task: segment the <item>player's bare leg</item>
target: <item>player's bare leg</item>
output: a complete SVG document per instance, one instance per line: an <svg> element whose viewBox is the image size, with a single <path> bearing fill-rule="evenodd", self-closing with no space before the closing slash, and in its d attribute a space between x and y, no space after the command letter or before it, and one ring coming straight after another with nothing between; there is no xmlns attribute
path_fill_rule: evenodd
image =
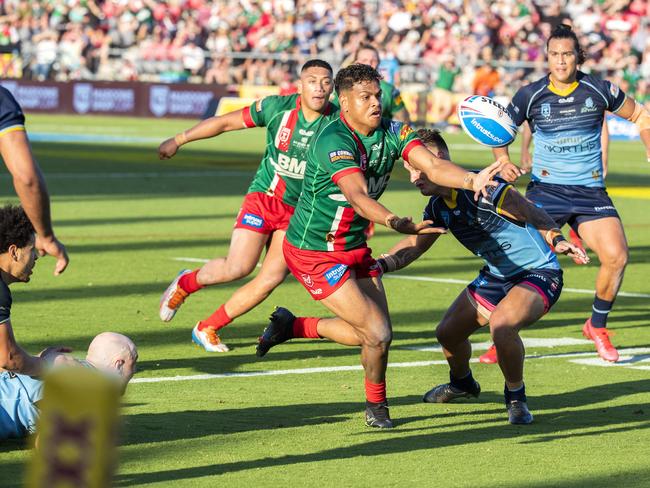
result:
<svg viewBox="0 0 650 488"><path fill-rule="evenodd" d="M533 416L528 410L523 377L524 356L525 352L523 343L519 335L519 330L537 321L545 313L545 306L544 301L538 292L522 283L512 288L506 296L493 311L490 318L490 328L493 340L498 352L498 362L505 379L505 385L504 394L510 423L517 424L527 424L532 422Z"/></svg>
<svg viewBox="0 0 650 488"><path fill-rule="evenodd" d="M233 281L246 276L253 271L269 238L269 234L264 234L245 229L238 228L233 230L228 255L224 258L217 258L213 259L200 268L194 271L186 270L177 276L166 289L161 298L159 311L160 319L166 322L172 320L176 313L187 297L205 286Z"/></svg>
<svg viewBox="0 0 650 488"><path fill-rule="evenodd" d="M281 284L289 273L282 250L282 242L284 238L285 232L277 229L273 234L259 272L253 279L237 289L229 299L225 302L224 306L228 316L233 319L246 313L265 300L277 286Z"/></svg>
<svg viewBox="0 0 650 488"><path fill-rule="evenodd" d="M230 282L247 276L255 269L264 248L269 239L269 235L245 229L238 228L233 230L231 241L227 257L214 258L201 267L197 275L197 281L200 285L205 286Z"/></svg>
<svg viewBox="0 0 650 488"><path fill-rule="evenodd" d="M608 314L612 307L621 285L628 260L628 247L622 223L618 218L609 217L580 223L578 230L584 241L596 254L601 264L596 281L596 294L592 310L592 315L586 322L583 328L583 334L588 338L594 341L599 355L605 360L618 361L618 353L609 340L609 334L606 328Z"/></svg>
<svg viewBox="0 0 650 488"><path fill-rule="evenodd" d="M466 376L469 372L469 363L472 353L471 344L468 338L477 330L488 323L487 319L480 314L467 296L467 291L463 290L446 312L442 320L436 329L436 338L443 348L443 353L449 364L452 375L458 378Z"/></svg>
<svg viewBox="0 0 650 488"><path fill-rule="evenodd" d="M289 272L282 251L282 243L285 231L275 231L268 243L268 248L259 272L253 279L237 289L231 297L213 313L196 325L194 333L197 337L198 341L203 347L212 352L228 352L228 348L221 340L218 331L229 324L236 318L244 314L255 307L267 298L276 287L283 282Z"/></svg>
<svg viewBox="0 0 650 488"><path fill-rule="evenodd" d="M366 378L373 383L384 383L389 348L392 338L392 331L384 289L380 278L368 278L357 280L351 277L338 289L331 295L321 301L328 309L353 328L361 340L361 361L366 373Z"/></svg>
<svg viewBox="0 0 650 488"><path fill-rule="evenodd" d="M445 403L460 398L477 397L480 392L480 387L473 377L469 365L472 351L469 336L482 326L487 325L487 319L479 313L474 303L472 303L467 295L467 291L463 290L447 311L436 329L436 337L443 349L443 353L450 366L450 381L436 386L424 394L423 401L429 403Z"/></svg>

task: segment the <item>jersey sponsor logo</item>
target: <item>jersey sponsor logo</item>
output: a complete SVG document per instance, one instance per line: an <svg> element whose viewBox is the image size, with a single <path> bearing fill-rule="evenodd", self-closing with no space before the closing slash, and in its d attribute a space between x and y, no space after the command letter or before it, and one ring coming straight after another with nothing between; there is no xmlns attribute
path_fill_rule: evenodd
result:
<svg viewBox="0 0 650 488"><path fill-rule="evenodd" d="M293 178L300 179L304 177L307 162L304 160L299 160L294 157L290 157L279 152L277 164L271 158L271 163L279 174Z"/></svg>
<svg viewBox="0 0 650 488"><path fill-rule="evenodd" d="M618 85L615 84L610 82L610 91L611 95L615 98L618 97L620 90L618 86Z"/></svg>
<svg viewBox="0 0 650 488"><path fill-rule="evenodd" d="M349 151L345 150L337 150L335 151L331 151L328 155L331 163L334 163L338 161L354 161L355 159L353 153Z"/></svg>
<svg viewBox="0 0 650 488"><path fill-rule="evenodd" d="M473 286L478 287L484 286L488 284L488 280L485 278L480 276L476 278L472 283Z"/></svg>
<svg viewBox="0 0 650 488"><path fill-rule="evenodd" d="M571 103L574 102L574 97L572 96L570 97L564 98L560 98L558 101L558 103L563 104L567 103Z"/></svg>
<svg viewBox="0 0 650 488"><path fill-rule="evenodd" d="M336 285L341 279L348 268L348 266L343 264L337 264L326 271L323 276L326 280L330 286Z"/></svg>
<svg viewBox="0 0 650 488"><path fill-rule="evenodd" d="M392 120L389 127L389 132L390 132L394 134L398 134L402 127L403 123L399 121L393 120Z"/></svg>
<svg viewBox="0 0 650 488"><path fill-rule="evenodd" d="M559 146L548 144L543 144L543 147L546 152L557 154L576 153L588 152L592 152L598 149L599 145L598 141L589 141L581 144L577 144L569 146Z"/></svg>
<svg viewBox="0 0 650 488"><path fill-rule="evenodd" d="M382 149L383 145L383 143L381 142L374 144L371 147L371 151L379 151Z"/></svg>
<svg viewBox="0 0 650 488"><path fill-rule="evenodd" d="M316 289L312 289L308 290L314 295L321 295L323 292L324 291L320 288Z"/></svg>
<svg viewBox="0 0 650 488"><path fill-rule="evenodd" d="M549 118L551 115L551 108L550 103L545 103L541 104L541 115L546 118Z"/></svg>
<svg viewBox="0 0 650 488"><path fill-rule="evenodd" d="M245 225L256 228L262 228L265 220L261 217L250 213L246 213L242 219L242 224Z"/></svg>
<svg viewBox="0 0 650 488"><path fill-rule="evenodd" d="M403 142L409 135L409 134L413 133L413 129L407 124L404 124L401 129L399 137Z"/></svg>
<svg viewBox="0 0 650 488"><path fill-rule="evenodd" d="M258 99L255 103L255 108L256 112L261 112L262 110L263 99Z"/></svg>
<svg viewBox="0 0 650 488"><path fill-rule="evenodd" d="M307 131L303 129L299 129L299 134L303 136L308 137L312 136L314 133L314 131L313 130Z"/></svg>
<svg viewBox="0 0 650 488"><path fill-rule="evenodd" d="M580 113L586 113L593 112L598 110L598 107L594 105L593 98L589 97L585 100L584 105L581 109Z"/></svg>
<svg viewBox="0 0 650 488"><path fill-rule="evenodd" d="M607 206L602 206L594 207L595 212L596 211L611 210L616 210L614 206L609 205Z"/></svg>
<svg viewBox="0 0 650 488"><path fill-rule="evenodd" d="M374 198L380 195L386 187L388 183L389 177L390 179L390 174L386 174L378 178L370 177L367 184L368 186L368 195Z"/></svg>

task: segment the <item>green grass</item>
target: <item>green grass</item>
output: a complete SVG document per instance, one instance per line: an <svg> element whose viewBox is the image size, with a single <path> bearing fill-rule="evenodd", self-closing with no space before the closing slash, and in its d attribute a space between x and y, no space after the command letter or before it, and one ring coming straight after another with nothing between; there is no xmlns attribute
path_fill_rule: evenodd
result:
<svg viewBox="0 0 650 488"><path fill-rule="evenodd" d="M388 388L396 430L378 433L362 425L363 379L362 371L131 384L125 398L123 432L115 486L502 486L650 486L650 378L648 370L578 364L562 356L526 361L527 391L536 423L525 427L508 426L502 401L503 380L498 367L477 364L472 367L484 390L479 400L462 404L424 405L420 396L435 384L447 381L447 368L442 365L388 369ZM155 142L138 144L33 143L34 151L48 179L57 231L71 253L71 266L62 277L52 277L53 260L41 260L29 285L15 284L12 320L18 341L33 353L50 344L67 344L81 352L96 333L110 329L130 335L140 347L140 378L359 365L358 351L324 341L295 341L273 350L263 361L254 357L254 345L274 305L288 305L302 315L325 315L324 309L291 277L266 302L225 329L222 336L233 352L223 355L208 354L190 344L190 330L196 321L219 307L239 283L210 288L193 296L171 324L162 324L157 317L158 296L182 266L174 257L208 258L226 253L233 220L265 144L262 131L243 131L185 147L174 160L159 162ZM441 360L441 353L407 349L435 344L433 328L464 285L385 279L395 332L390 358L393 363ZM164 138L190 125L189 121L29 116L31 133L57 132ZM647 199L614 198L626 226L631 254L623 291L650 294L650 238ZM482 265L448 236L401 275L471 280ZM550 314L523 334L527 338L581 337L580 329L591 308L591 295L565 292ZM610 320L619 347L650 347L648 298L619 298ZM650 173L641 143L614 143L611 148L610 187L650 187ZM426 201L408 183L404 170L397 168L382 202L397 213L419 216ZM24 463L31 455L21 440L0 444L0 486L20 486ZM489 151L473 147L463 135L448 136L454 159L472 168L492 161ZM598 263L578 268L562 257L566 288L593 289ZM528 349L528 355L591 352L591 345ZM377 254L388 249L399 237L380 227L371 244ZM8 177L2 176L1 200L16 200ZM478 343L489 339L483 331L472 338Z"/></svg>

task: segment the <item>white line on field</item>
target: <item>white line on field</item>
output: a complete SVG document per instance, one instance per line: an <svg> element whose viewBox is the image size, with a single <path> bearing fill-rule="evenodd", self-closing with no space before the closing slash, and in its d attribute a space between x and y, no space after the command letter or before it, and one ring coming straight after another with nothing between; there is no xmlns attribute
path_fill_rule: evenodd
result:
<svg viewBox="0 0 650 488"><path fill-rule="evenodd" d="M439 283L458 284L469 285L469 280L464 280L449 278L440 278L424 277L395 274L386 274L382 278L416 281L421 281ZM175 257L170 259L175 261L204 263L210 261L207 259L184 257ZM619 292L617 296L635 298L650 298L650 294L626 292ZM595 292L594 290L570 288L563 288L563 291L572 293L593 295Z"/></svg>
<svg viewBox="0 0 650 488"><path fill-rule="evenodd" d="M130 383L151 383L181 381L194 381L214 379L268 376L273 376L297 374L313 374L334 372L355 371L363 370L361 365L355 365L353 366L341 366L327 367L305 368L282 370L273 370L250 372L239 372L216 374L211 374L189 375L168 377L138 378L132 379ZM435 360L431 361L423 361L392 363L387 364L389 368L402 368L423 367L435 365L447 365L447 360ZM597 356L595 352L584 352L580 353L574 353L528 356L526 358L527 360L550 359ZM635 361L635 357L627 357L635 354L650 353L650 348L632 348L628 349L619 349L620 356L629 363ZM642 366L628 366L628 368L637 369L650 369L650 367ZM475 364L479 360L475 358L470 361ZM650 356L641 356L642 360Z"/></svg>

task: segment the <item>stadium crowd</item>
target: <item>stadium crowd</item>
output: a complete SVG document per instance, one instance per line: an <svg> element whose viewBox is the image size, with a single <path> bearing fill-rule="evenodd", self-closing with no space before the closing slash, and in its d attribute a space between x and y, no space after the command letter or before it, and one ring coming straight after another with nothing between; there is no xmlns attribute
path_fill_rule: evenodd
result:
<svg viewBox="0 0 650 488"><path fill-rule="evenodd" d="M419 81L449 90L454 89L496 95L509 95L527 78L536 78L543 72L544 40L557 23L572 23L590 57L583 70L597 69L621 85L624 90L644 102L650 99L647 86L650 73L650 4L643 0L501 0L393 1L253 0L7 0L0 3L0 51L4 53L2 76L63 80L76 79L185 81L229 84L286 85L295 77L295 68L307 57L317 55L339 66L361 42L372 42L382 51L381 70L387 80L396 84Z"/></svg>

